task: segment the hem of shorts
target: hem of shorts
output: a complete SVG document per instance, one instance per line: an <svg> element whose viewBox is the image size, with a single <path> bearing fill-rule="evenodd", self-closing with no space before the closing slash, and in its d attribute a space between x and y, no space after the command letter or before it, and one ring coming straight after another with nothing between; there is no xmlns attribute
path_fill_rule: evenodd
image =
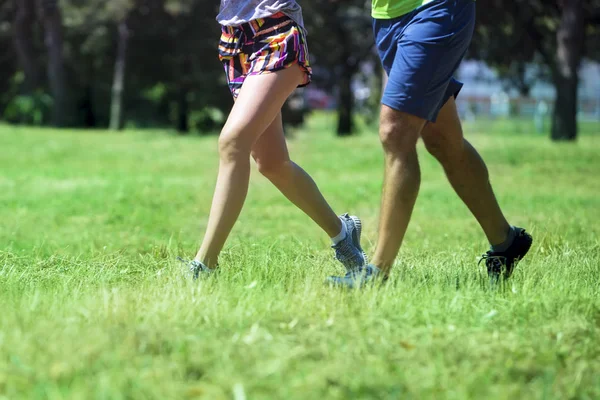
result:
<svg viewBox="0 0 600 400"><path fill-rule="evenodd" d="M417 109L409 107L404 103L398 104L391 104L382 99L381 104L385 105L397 111L404 112L409 114L423 119L429 122L435 123L441 109L448 101L452 97L457 98L463 87L462 85L456 91L446 98L444 100L441 107L436 111L432 113L427 114L420 112Z"/></svg>
<svg viewBox="0 0 600 400"><path fill-rule="evenodd" d="M393 104L382 99L380 103L397 111L403 112L417 117L430 122L435 122L437 117L437 113L425 113L413 107L409 107L404 103L397 103Z"/></svg>
<svg viewBox="0 0 600 400"><path fill-rule="evenodd" d="M309 68L302 64L296 61L293 62L276 68L275 68L258 71L247 74L247 76L258 75L277 72L282 70L287 69L294 65L298 65L306 75L308 82L301 85L307 86L306 85L311 82L312 76L312 72Z"/></svg>
<svg viewBox="0 0 600 400"><path fill-rule="evenodd" d="M271 73L277 72L282 70L287 69L294 65L298 65L306 75L307 82L298 85L298 87L304 87L312 82L312 72L310 68L301 63L294 61L294 62L275 68L268 69L257 71L251 72L246 75L246 77Z"/></svg>
<svg viewBox="0 0 600 400"><path fill-rule="evenodd" d="M464 83L460 82L460 86L454 93L453 92L451 96L454 97L455 101L457 99L464 86ZM445 100L444 104L448 101L450 97L447 97L449 98Z"/></svg>

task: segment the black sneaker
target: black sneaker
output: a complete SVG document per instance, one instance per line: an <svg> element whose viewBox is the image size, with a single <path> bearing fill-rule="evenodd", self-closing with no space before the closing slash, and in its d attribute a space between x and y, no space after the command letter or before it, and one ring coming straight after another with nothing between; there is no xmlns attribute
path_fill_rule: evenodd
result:
<svg viewBox="0 0 600 400"><path fill-rule="evenodd" d="M484 254L480 260L480 264L484 259L487 269L488 275L492 282L498 282L500 278L508 279L512 274L519 261L528 253L533 241L532 236L529 234L522 228L515 227L516 235L512 244L505 252L495 252L491 250Z"/></svg>

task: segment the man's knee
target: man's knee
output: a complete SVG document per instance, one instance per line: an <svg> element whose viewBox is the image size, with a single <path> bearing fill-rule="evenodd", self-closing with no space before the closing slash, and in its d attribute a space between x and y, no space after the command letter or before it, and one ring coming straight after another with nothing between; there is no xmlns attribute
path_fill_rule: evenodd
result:
<svg viewBox="0 0 600 400"><path fill-rule="evenodd" d="M419 137L425 123L425 120L409 114L392 109L386 106L382 106L379 135L385 153L398 154L414 151Z"/></svg>
<svg viewBox="0 0 600 400"><path fill-rule="evenodd" d="M448 141L444 134L443 130L436 124L429 123L423 130L422 135L421 135L425 146L428 152L438 159L443 158L448 149Z"/></svg>
<svg viewBox="0 0 600 400"><path fill-rule="evenodd" d="M421 135L427 151L439 161L443 163L452 161L453 157L460 157L464 148L464 139L461 132L453 132L449 131L454 128L450 126L443 126L439 123L433 124L429 123L424 129Z"/></svg>
<svg viewBox="0 0 600 400"><path fill-rule="evenodd" d="M464 148L464 140L462 128L454 100L452 97L440 111L436 122L427 124L423 130L421 136L427 150L441 162L449 161L455 156L460 156Z"/></svg>

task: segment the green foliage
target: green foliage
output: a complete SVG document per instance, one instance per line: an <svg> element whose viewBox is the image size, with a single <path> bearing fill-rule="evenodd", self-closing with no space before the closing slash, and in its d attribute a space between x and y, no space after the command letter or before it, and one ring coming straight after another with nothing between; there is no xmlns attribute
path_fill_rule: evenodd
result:
<svg viewBox="0 0 600 400"><path fill-rule="evenodd" d="M226 115L220 109L213 107L205 107L204 109L191 111L189 120L190 128L194 131L201 132L209 130L215 131L224 124L226 119Z"/></svg>
<svg viewBox="0 0 600 400"><path fill-rule="evenodd" d="M495 67L510 85L519 89L522 95L527 96L533 83L537 80L550 77L556 92L552 121L551 136L552 140L575 140L577 136L578 80L579 69L584 58L600 61L600 54L597 44L600 33L598 28L600 20L600 0L490 0L477 3L477 15L478 23L474 40L469 56L478 58ZM533 63L540 67L533 76L527 73Z"/></svg>
<svg viewBox="0 0 600 400"><path fill-rule="evenodd" d="M12 86L11 78L16 74L16 58L11 50L13 47L13 28L10 20L14 13L14 5L11 0L6 2L0 2L0 49L4 49L0 53L0 119L2 119L3 109L10 100L13 93L8 93Z"/></svg>
<svg viewBox="0 0 600 400"><path fill-rule="evenodd" d="M37 91L31 95L20 95L13 98L6 106L4 113L4 117L8 122L15 123L20 123L39 126L48 122L49 117L52 104L52 98L46 93L42 91Z"/></svg>
<svg viewBox="0 0 600 400"><path fill-rule="evenodd" d="M122 20L126 20L131 35L127 60L124 105L125 122L130 126L174 126L175 120L170 112L184 97L188 110L218 109L223 113L230 107L231 97L225 85L222 68L217 58L215 44L218 39L219 29L215 18L219 6L207 0L176 1L170 0L122 0L100 1L65 0L60 2L63 16L64 34L64 52L71 102L78 107L78 114L73 116L75 126L108 126L113 76L118 36L117 27ZM14 9L1 4L0 13L7 18L0 26L0 44L4 44L11 59L15 59L12 32ZM200 118L196 115L192 124L202 131L223 121L218 113L210 113ZM8 63L0 56L0 71L7 76L14 76L16 72L15 62ZM19 94L19 89L13 95L0 97L0 112L9 103L23 103L22 99L12 100ZM41 72L45 68L45 50L40 46L36 62ZM42 42L42 31L37 29L35 42ZM11 106L11 115L3 115L4 119L12 118L15 109ZM43 81L42 90L48 92L47 83Z"/></svg>
<svg viewBox="0 0 600 400"><path fill-rule="evenodd" d="M184 278L174 256L191 256L204 229L218 164L216 138L174 137L151 131L120 134L0 127L0 240L3 244L0 257L0 396L12 399L112 398L117 399L243 399L370 399L393 398L443 399L531 399L600 398L600 339L600 265L598 212L600 136L583 134L579 143L552 144L521 121L487 121L465 127L467 136L486 158L498 198L511 222L528 228L536 237L530 256L520 264L512 281L502 291L489 291L475 260L487 247L480 228L452 191L436 161L420 148L424 180L413 220L390 284L381 290L346 293L322 286L323 277L343 272L333 259L327 237L254 170L248 201L221 261L221 274L205 281L192 282ZM334 138L332 116L317 117L290 144L291 157L311 173L336 211L358 213L366 224L363 243L371 254L376 238L383 158L375 131L341 141ZM589 124L586 130L597 134L598 124Z"/></svg>
<svg viewBox="0 0 600 400"><path fill-rule="evenodd" d="M348 0L346 1L308 1L302 3L305 16L305 21L311 53L314 57L314 63L317 69L328 68L318 76L316 83L323 87L330 89L335 88L340 75L343 71L346 64L355 70L361 61L368 59L377 61L374 49L374 43L370 13L370 1L360 0Z"/></svg>
<svg viewBox="0 0 600 400"><path fill-rule="evenodd" d="M63 0L59 3L63 19L64 50L69 102L75 114L70 117L74 126L91 127L107 127L109 122L112 84L119 38L118 27L121 22L126 21L129 33L123 104L123 112L125 125L135 127L174 127L179 124L184 113L191 131L207 131L219 126L231 105L231 97L226 87L222 67L217 58L216 44L219 36L219 27L215 19L220 4L211 0ZM360 63L366 60L375 60L368 1L322 2L312 0L302 2L308 31L312 61L315 68L315 84L334 92L340 85L341 77L345 78L343 88L348 88L351 77L361 76ZM3 108L17 96L30 93L29 86L38 86L43 91L49 93L49 87L45 73L47 60L42 28L39 17L33 30L32 45L36 70L36 85L22 85L7 95L0 79L0 118L12 120L13 116L4 115ZM0 76L14 77L18 70L13 36L15 13L14 3L10 1L0 4L0 44L7 56L0 56ZM303 119L304 111L286 109L286 123L300 123ZM369 103L367 112L373 113L374 107ZM351 94L347 89L344 96L348 98ZM206 113L207 109L220 111Z"/></svg>
<svg viewBox="0 0 600 400"><path fill-rule="evenodd" d="M560 0L489 0L477 2L477 25L473 42L469 50L469 57L481 59L498 69L501 75L518 88L525 90L537 79L550 79L549 69L554 68L557 47L556 34L561 18ZM584 20L587 36L585 45L588 49L584 55L590 59L600 61L600 51L597 45L600 32L600 0L589 0L584 2ZM528 63L536 63L542 66L535 76L527 76L523 66Z"/></svg>

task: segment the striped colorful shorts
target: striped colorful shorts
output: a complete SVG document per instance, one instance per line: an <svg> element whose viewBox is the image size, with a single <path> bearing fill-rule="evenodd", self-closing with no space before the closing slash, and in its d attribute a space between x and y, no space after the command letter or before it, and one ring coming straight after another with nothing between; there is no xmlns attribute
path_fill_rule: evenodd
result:
<svg viewBox="0 0 600 400"><path fill-rule="evenodd" d="M228 85L234 98L238 96L244 81L248 76L273 72L287 68L297 63L305 72L304 82L298 87L305 86L310 83L312 72L310 66L305 30L284 14L280 12L263 19L257 19L238 26L222 26L222 33L219 45L219 58L223 64L226 72Z"/></svg>

